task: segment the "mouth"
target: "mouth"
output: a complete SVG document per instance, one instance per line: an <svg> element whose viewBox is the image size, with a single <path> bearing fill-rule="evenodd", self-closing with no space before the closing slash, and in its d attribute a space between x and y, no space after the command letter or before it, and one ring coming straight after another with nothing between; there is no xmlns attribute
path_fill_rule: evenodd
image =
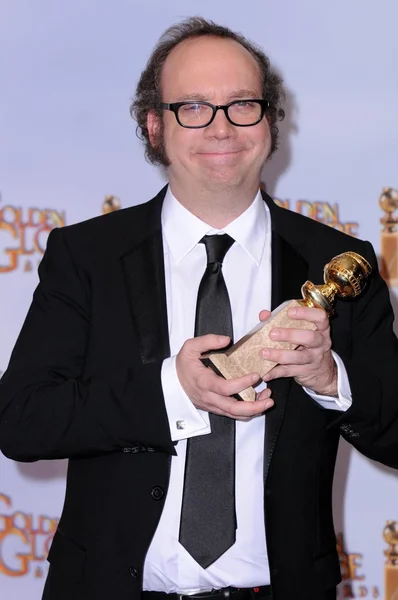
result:
<svg viewBox="0 0 398 600"><path fill-rule="evenodd" d="M244 151L243 150L243 148L228 148L222 149L224 148L218 148L220 149L208 150L200 150L196 153L201 154L208 154L212 155L213 154L217 155L222 154L233 154Z"/></svg>
<svg viewBox="0 0 398 600"><path fill-rule="evenodd" d="M215 158L224 158L233 157L243 152L243 149L234 149L230 150L226 150L206 151L200 151L196 153L200 156L204 157Z"/></svg>

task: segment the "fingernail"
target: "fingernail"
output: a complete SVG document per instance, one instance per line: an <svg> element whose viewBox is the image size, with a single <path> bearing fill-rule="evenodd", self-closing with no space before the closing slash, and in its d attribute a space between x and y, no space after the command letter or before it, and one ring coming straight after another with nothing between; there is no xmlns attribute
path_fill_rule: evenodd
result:
<svg viewBox="0 0 398 600"><path fill-rule="evenodd" d="M273 329L270 334L272 338L279 338L281 334L281 331L278 329Z"/></svg>
<svg viewBox="0 0 398 600"><path fill-rule="evenodd" d="M254 374L253 376L252 374L252 382L254 383L258 381L259 381L260 377L258 374Z"/></svg>
<svg viewBox="0 0 398 600"><path fill-rule="evenodd" d="M297 309L295 308L293 308L289 310L289 316L293 317L297 315Z"/></svg>
<svg viewBox="0 0 398 600"><path fill-rule="evenodd" d="M267 409L271 408L274 404L274 402L272 401L270 401L265 404L265 408Z"/></svg>
<svg viewBox="0 0 398 600"><path fill-rule="evenodd" d="M261 351L261 356L264 358L268 358L270 355L270 351L266 349L265 349Z"/></svg>
<svg viewBox="0 0 398 600"><path fill-rule="evenodd" d="M219 340L220 343L224 343L228 341L229 339L229 337L227 336L219 336L218 340Z"/></svg>

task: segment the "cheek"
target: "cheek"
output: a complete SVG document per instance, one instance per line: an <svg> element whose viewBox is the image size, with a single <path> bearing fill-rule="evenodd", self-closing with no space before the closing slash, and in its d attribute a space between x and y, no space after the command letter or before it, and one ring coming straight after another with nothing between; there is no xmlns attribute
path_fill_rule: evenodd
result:
<svg viewBox="0 0 398 600"><path fill-rule="evenodd" d="M179 133L177 128L179 128L178 124L175 120L175 116L168 112L165 116L163 123L163 137L164 143L169 152L173 150L175 143L175 139Z"/></svg>
<svg viewBox="0 0 398 600"><path fill-rule="evenodd" d="M269 150L271 142L270 128L267 121L264 120L255 126L246 128L242 128L238 132L241 140L246 147L250 148L256 154L261 154Z"/></svg>
<svg viewBox="0 0 398 600"><path fill-rule="evenodd" d="M198 144L198 132L195 130L184 129L176 123L175 125L173 123L165 125L164 134L164 141L167 153L171 159L173 157L181 162L189 160L193 150Z"/></svg>
<svg viewBox="0 0 398 600"><path fill-rule="evenodd" d="M267 120L265 120L264 123L264 130L265 130L264 134L265 142L268 148L270 149L271 147L271 132L269 124Z"/></svg>
<svg viewBox="0 0 398 600"><path fill-rule="evenodd" d="M255 133L254 140L259 152L259 153L268 155L271 147L271 138L270 129L267 121L265 121L260 124L261 126Z"/></svg>

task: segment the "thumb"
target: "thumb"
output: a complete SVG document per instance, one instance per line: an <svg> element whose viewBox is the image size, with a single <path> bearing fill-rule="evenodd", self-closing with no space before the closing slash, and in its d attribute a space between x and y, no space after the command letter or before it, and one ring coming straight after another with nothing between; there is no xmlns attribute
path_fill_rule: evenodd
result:
<svg viewBox="0 0 398 600"><path fill-rule="evenodd" d="M213 350L221 349L227 346L230 342L230 338L229 336L210 334L205 335L196 337L198 338L193 338L192 343L192 350L200 354Z"/></svg>

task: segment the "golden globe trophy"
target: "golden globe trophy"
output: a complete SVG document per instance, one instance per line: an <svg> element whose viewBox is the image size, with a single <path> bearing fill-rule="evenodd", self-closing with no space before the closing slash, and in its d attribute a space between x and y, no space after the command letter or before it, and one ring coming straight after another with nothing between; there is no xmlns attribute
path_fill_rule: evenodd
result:
<svg viewBox="0 0 398 600"><path fill-rule="evenodd" d="M384 187L379 199L379 205L385 214L380 220L383 227L381 234L381 253L382 257L381 268L381 274L389 285L394 286L398 286L398 232L397 232L398 218L393 214L398 208L398 190Z"/></svg>
<svg viewBox="0 0 398 600"><path fill-rule="evenodd" d="M363 291L372 268L366 260L358 254L353 252L346 252L333 258L324 268L324 285L314 285L311 281L306 281L301 288L303 299L287 301L273 311L267 321L258 325L225 352L208 353L203 355L201 359L203 363L211 368L226 379L239 377L251 372L259 373L262 377L275 366L275 362L261 358L260 353L261 349L268 347L280 349L294 349L298 346L287 342L279 342L270 339L269 334L272 329L276 327L303 329L317 329L313 323L302 320L297 320L290 318L287 311L297 306L304 306L320 308L326 311L329 317L334 314L333 302L336 296L342 298L352 298L358 296ZM254 387L249 387L238 395L241 400L248 401L256 401L256 392Z"/></svg>
<svg viewBox="0 0 398 600"><path fill-rule="evenodd" d="M390 546L384 552L387 559L385 563L384 571L385 575L385 600L396 600L398 597L398 522L396 521L388 520L383 531L383 536L386 542Z"/></svg>

